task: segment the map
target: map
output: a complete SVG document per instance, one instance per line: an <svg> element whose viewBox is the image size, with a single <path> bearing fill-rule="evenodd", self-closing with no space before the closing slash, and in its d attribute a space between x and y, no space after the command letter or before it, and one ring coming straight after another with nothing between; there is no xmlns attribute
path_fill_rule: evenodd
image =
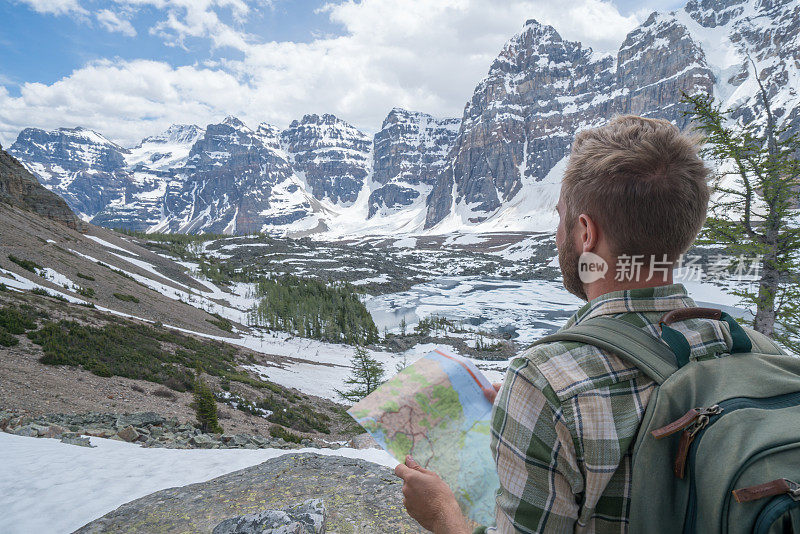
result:
<svg viewBox="0 0 800 534"><path fill-rule="evenodd" d="M372 435L381 446L401 463L409 453L422 466L437 473L452 489L465 515L481 525L493 525L495 514L495 493L499 483L494 462L490 450L490 420L492 406L484 396L482 388L491 388L491 384L469 360L437 349L404 369L347 411Z"/></svg>

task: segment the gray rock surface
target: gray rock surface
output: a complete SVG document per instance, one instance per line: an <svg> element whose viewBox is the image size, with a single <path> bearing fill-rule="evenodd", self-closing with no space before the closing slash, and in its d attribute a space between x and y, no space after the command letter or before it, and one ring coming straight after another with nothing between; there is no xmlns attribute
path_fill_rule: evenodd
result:
<svg viewBox="0 0 800 534"><path fill-rule="evenodd" d="M72 444L81 444L77 438L81 435L114 439L156 448L201 448L205 449L228 448L243 448L250 449L269 448L294 449L309 446L326 446L325 442L312 442L304 439L300 444L287 442L281 438L266 437L255 434L207 434L188 424L179 424L174 420L169 420L153 412L145 412L120 415L111 413L51 414L34 417L12 411L0 411L0 431L28 437L61 438L67 436Z"/></svg>
<svg viewBox="0 0 800 534"><path fill-rule="evenodd" d="M79 529L77 533L155 533L178 532L209 533L226 519L260 513L266 510L285 510L309 499L324 500L326 513L325 532L341 534L385 533L400 534L425 532L406 513L402 504L401 483L389 469L362 460L312 454L293 454L276 458L255 466L202 483L163 490L128 503Z"/></svg>
<svg viewBox="0 0 800 534"><path fill-rule="evenodd" d="M311 499L285 510L268 510L227 519L215 527L212 534L324 534L326 513L324 503L321 499Z"/></svg>
<svg viewBox="0 0 800 534"><path fill-rule="evenodd" d="M10 154L0 148L0 201L31 211L39 215L56 221L72 229L82 229L85 225L79 221L62 198L41 185L35 176L28 171L21 163Z"/></svg>

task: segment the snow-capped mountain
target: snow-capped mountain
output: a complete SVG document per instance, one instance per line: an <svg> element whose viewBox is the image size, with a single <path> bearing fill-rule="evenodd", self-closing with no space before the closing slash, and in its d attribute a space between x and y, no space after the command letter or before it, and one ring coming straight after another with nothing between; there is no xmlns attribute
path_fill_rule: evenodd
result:
<svg viewBox="0 0 800 534"><path fill-rule="evenodd" d="M383 122L381 130L374 136L374 172L372 178L377 187L370 192L368 217L372 217L379 213L383 216L388 216L394 212L425 201L453 146L460 126L460 120L451 118L447 119L437 119L424 113L412 112L399 108L394 108Z"/></svg>
<svg viewBox="0 0 800 534"><path fill-rule="evenodd" d="M74 212L84 219L90 219L112 201L124 194L126 183L124 149L97 133L83 128L61 128L51 131L26 127L19 135L9 152L23 163L40 181L44 186L63 197Z"/></svg>
<svg viewBox="0 0 800 534"><path fill-rule="evenodd" d="M290 155L295 169L305 180L313 196L319 200L325 199L334 204L353 204L365 183L371 167L371 139L356 128L330 114L318 115L306 115L299 121L293 121L289 127L281 133L281 140L286 150Z"/></svg>
<svg viewBox="0 0 800 534"><path fill-rule="evenodd" d="M616 55L597 53L577 42L564 41L555 29L530 19L505 45L466 105L461 119L437 119L422 113L393 108L373 138L333 115L307 115L283 129L264 123L252 130L234 117L204 128L176 125L128 150L95 133L84 129L23 130L10 150L49 188L63 196L83 218L107 226L180 232L214 232L349 233L446 232L454 230L548 230L554 227L553 209L573 135L581 129L602 124L616 114L630 113L669 119L684 127L688 124L680 101L682 93L711 92L725 108L739 107L738 121L759 120L762 111L754 65L768 90L777 119L800 129L800 7L796 0L691 0L681 11L653 14L625 38Z"/></svg>

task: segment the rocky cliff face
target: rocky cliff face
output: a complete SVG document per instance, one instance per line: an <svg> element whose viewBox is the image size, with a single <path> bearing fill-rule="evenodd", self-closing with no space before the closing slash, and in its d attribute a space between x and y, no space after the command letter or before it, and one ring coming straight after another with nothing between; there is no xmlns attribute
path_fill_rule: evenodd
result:
<svg viewBox="0 0 800 534"><path fill-rule="evenodd" d="M462 119L441 119L397 108L392 110L373 139L333 115L307 115L283 130L265 123L252 130L233 117L206 130L179 124L131 149L121 148L96 133L80 129L24 130L11 150L47 187L63 196L80 216L102 225L184 232L218 231L243 233L249 231L310 232L333 228L356 232L446 232L474 225L481 230L552 230L552 210L573 137L579 129L600 125L615 115L628 113L665 118L685 128L687 120L680 102L681 93L711 92L725 108L739 106L738 121L760 120L763 115L750 54L769 93L777 119L800 130L800 7L795 0L691 0L685 8L671 13L655 13L626 37L616 54L598 54L576 42L564 41L555 29L532 20L507 42L466 105Z"/></svg>
<svg viewBox="0 0 800 534"><path fill-rule="evenodd" d="M95 132L81 128L61 128L50 131L28 128L20 133L17 140L9 149L9 153L27 165L28 170L37 176L44 186L60 195L78 215L85 219L91 218L112 201L123 194L127 185L126 174L121 170L125 167L124 149Z"/></svg>
<svg viewBox="0 0 800 534"><path fill-rule="evenodd" d="M373 181L380 186L371 192L368 203L369 207L368 217L372 217L379 211L387 214L411 205L418 199L422 200L426 197L445 163L447 155L452 148L461 122L454 118L438 119L423 113L409 111L399 108L394 108L383 122L381 130L374 137Z"/></svg>
<svg viewBox="0 0 800 534"><path fill-rule="evenodd" d="M54 220L74 230L82 230L84 225L72 212L64 200L54 193L48 190L39 183L36 177L26 170L24 166L0 147L0 201L13 206L34 212L38 215Z"/></svg>
<svg viewBox="0 0 800 534"><path fill-rule="evenodd" d="M526 181L540 182L568 153L573 136L579 129L601 124L616 114L630 113L670 119L682 126L687 122L678 103L682 90L691 93L712 90L714 79L701 50L681 24L653 14L644 25L628 35L616 57L599 56L579 43L563 40L554 28L529 20L522 32L508 42L490 69L488 77L479 84L465 109L461 132L451 157L428 200L426 227L433 227L449 215L460 217L463 224L480 223L495 214L521 192Z"/></svg>
<svg viewBox="0 0 800 534"><path fill-rule="evenodd" d="M292 170L288 162L278 151L265 145L262 141L262 137L235 118L229 116L222 123L209 125L206 129L205 135L192 146L187 162L180 172L186 176L180 189L167 194L164 201L164 208L169 218L169 230L183 232L250 233L260 231L263 224L282 224L275 217L302 217L304 212L291 212L274 216L273 220L263 220L259 214L270 209L273 203L273 188L292 178Z"/></svg>
<svg viewBox="0 0 800 534"><path fill-rule="evenodd" d="M320 200L326 199L335 204L351 204L355 201L365 182L370 170L371 139L354 127L330 114L319 115L304 115L301 121L293 121L289 127L281 133L282 143L291 156L296 170L302 174L313 196Z"/></svg>
<svg viewBox="0 0 800 534"><path fill-rule="evenodd" d="M800 97L796 89L800 76L800 6L790 0L691 0L685 8L671 13L655 13L627 36L615 57L598 55L576 43L563 41L554 29L530 20L523 31L508 42L466 106L458 141L428 200L426 227L430 229L449 217L451 225L470 225L501 218L506 207L525 201L520 195L536 196L538 185L568 152L573 135L582 128L600 125L616 114L634 114L668 119L685 128L688 124L680 100L682 93L710 92L727 108L741 108L736 117L745 122L763 115L752 66L745 58L752 56L780 121L784 119L793 131L800 129Z"/></svg>

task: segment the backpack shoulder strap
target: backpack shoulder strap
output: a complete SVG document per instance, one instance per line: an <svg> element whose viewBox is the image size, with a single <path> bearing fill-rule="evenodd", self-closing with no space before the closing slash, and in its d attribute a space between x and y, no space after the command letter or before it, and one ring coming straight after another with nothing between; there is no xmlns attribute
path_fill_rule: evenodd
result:
<svg viewBox="0 0 800 534"><path fill-rule="evenodd" d="M572 341L588 344L612 352L630 364L634 365L659 385L678 369L675 356L667 345L645 331L625 321L606 316L598 316L587 319L580 324L544 337L533 343L536 345L558 341Z"/></svg>

